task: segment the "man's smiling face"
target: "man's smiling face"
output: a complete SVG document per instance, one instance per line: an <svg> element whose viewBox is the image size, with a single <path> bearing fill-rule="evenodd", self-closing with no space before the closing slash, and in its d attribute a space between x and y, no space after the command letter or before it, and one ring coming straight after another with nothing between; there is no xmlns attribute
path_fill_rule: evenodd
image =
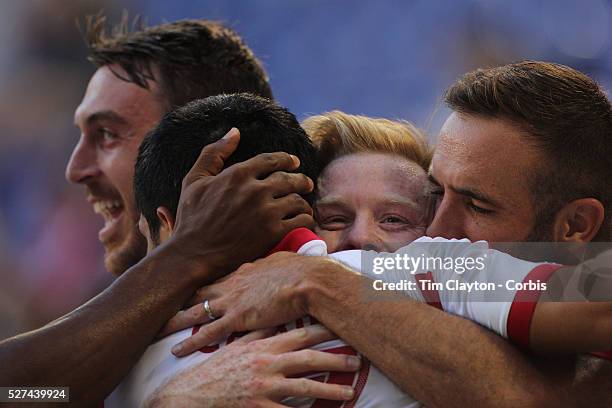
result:
<svg viewBox="0 0 612 408"><path fill-rule="evenodd" d="M367 152L350 154L333 160L322 172L318 181L317 200L315 204L316 232L326 243L330 253L339 251L355 249L369 249L391 252L424 235L428 219L428 201L429 185L425 171L417 164L397 155Z"/></svg>
<svg viewBox="0 0 612 408"><path fill-rule="evenodd" d="M438 201L436 214L427 231L427 235L451 238L468 238L472 240L486 240L492 242L508 242L530 240L537 238L532 235L536 222L536 212L533 204L531 184L534 173L538 171L542 162L541 154L533 146L526 143L520 129L506 121L452 113L442 128L430 169L430 179L437 184Z"/></svg>
<svg viewBox="0 0 612 408"><path fill-rule="evenodd" d="M149 90L140 87L117 78L108 66L103 66L97 70L90 81L83 99L75 113L75 124L80 130L80 138L73 151L66 170L66 176L68 181L85 185L88 200L92 205L95 212L104 218L104 226L99 233L99 238L105 249L105 266L111 272L117 276L140 260L146 253L146 239L139 233L137 224L139 216L134 206L133 185L134 166L139 147L146 133L154 127L164 113L163 107L156 82L149 82ZM111 66L114 71L123 74L121 67Z"/></svg>

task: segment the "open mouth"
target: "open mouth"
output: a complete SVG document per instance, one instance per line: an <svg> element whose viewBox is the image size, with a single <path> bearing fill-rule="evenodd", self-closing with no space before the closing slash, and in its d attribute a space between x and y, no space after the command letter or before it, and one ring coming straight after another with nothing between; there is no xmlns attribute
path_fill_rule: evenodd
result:
<svg viewBox="0 0 612 408"><path fill-rule="evenodd" d="M105 222L103 227L99 232L99 239L103 242L107 241L118 232L119 222L124 212L124 207L121 201L117 200L95 200L93 203L93 209L95 213L101 215Z"/></svg>

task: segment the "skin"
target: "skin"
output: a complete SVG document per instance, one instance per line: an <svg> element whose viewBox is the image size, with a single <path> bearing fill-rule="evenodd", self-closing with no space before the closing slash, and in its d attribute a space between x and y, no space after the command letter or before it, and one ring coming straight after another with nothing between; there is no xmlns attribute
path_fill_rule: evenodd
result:
<svg viewBox="0 0 612 408"><path fill-rule="evenodd" d="M392 252L409 242L424 235L427 222L428 181L425 171L416 164L398 156L373 153L360 153L342 157L331 162L324 170L318 180L317 197L315 211L317 224L315 231L327 244L329 252L363 248Z"/></svg>
<svg viewBox="0 0 612 408"><path fill-rule="evenodd" d="M292 331L265 339L275 329L252 332L218 351L211 358L180 373L158 388L144 404L147 408L158 407L210 407L229 406L238 408L259 407L284 407L279 402L287 395L334 400L351 400L354 392L350 387L328 384L303 378L286 378L290 376L312 371L353 371L359 367L359 358L303 349L336 338L331 332L319 325L314 325ZM228 381L227 375L231 375L232 381Z"/></svg>
<svg viewBox="0 0 612 408"><path fill-rule="evenodd" d="M66 169L66 177L70 182L81 184L85 187L87 199L92 205L95 212L103 217L104 226L99 233L99 238L105 249L105 266L112 274L119 275L142 258L146 251L145 240L137 229L138 214L134 205L133 183L134 166L139 147L146 133L154 127L164 112L157 84L149 80L149 90L119 79L112 71L126 75L119 66L103 66L96 71L89 83L82 101L75 111L74 120L80 131L80 137L73 151ZM111 203L115 205L108 208Z"/></svg>
<svg viewBox="0 0 612 408"><path fill-rule="evenodd" d="M354 249L369 249L392 252L424 235L428 217L430 184L424 170L415 163L397 155L367 152L351 154L335 159L324 168L319 178L315 205L316 233L325 241L329 253ZM159 336L167 335L183 328L196 317L201 323L210 321L198 303L188 310L181 312L165 326ZM162 241L171 235L174 225L173 217L166 208L161 207L156 211L161 225L159 236ZM198 333L177 345L173 352L180 357L195 351L198 344L204 344ZM147 237L149 248L155 248L155 243L151 238L146 220L142 216L140 222L141 232ZM208 336L210 328L223 323L219 320L201 332ZM203 288L198 298L205 296L207 288ZM279 282L283 279L283 274L273 279ZM243 310L245 317L250 311ZM241 293L243 297L249 294Z"/></svg>
<svg viewBox="0 0 612 408"><path fill-rule="evenodd" d="M535 225L535 215L529 187L533 169L537 168L542 159L540 154L525 144L523 135L513 126L505 122L471 117L467 120L454 112L447 120L442 128L429 173L431 179L438 187L432 191L438 198L436 214L427 230L427 235L451 238L465 237L472 240L482 239L491 242L518 242L527 240Z"/></svg>
<svg viewBox="0 0 612 408"><path fill-rule="evenodd" d="M244 262L255 259L268 252L279 240L296 227L313 225L310 209L304 213L304 203L295 200L295 195L312 190L312 181L302 175L286 173L298 168L299 160L285 153L265 154L222 171L223 163L239 144L239 134L234 133L212 145L207 146L184 181L177 214L175 233L172 238L124 273L102 293L77 309L41 328L0 342L0 383L4 386L70 386L71 404L75 406L92 406L103 400L119 382L141 355L165 322L181 308L197 288L218 278ZM128 206L126 184L119 184L122 176L131 184L131 169L124 174L116 174L106 160L119 166L118 157L134 160L136 140L124 135L124 139L105 145L107 137L89 128L80 140L67 171L68 175L84 183L88 180L95 196L121 198L121 205ZM128 227L125 215L120 215L118 223L109 229L110 251L107 258L111 261L136 227L136 221ZM137 98L129 104L121 93L116 100L134 108L145 104ZM98 105L112 110L113 97L108 95L107 105ZM76 121L80 123L89 116L78 112ZM99 169L75 174L75 169ZM251 228L251 219L259 219L258 226ZM93 147L99 142L106 146Z"/></svg>
<svg viewBox="0 0 612 408"><path fill-rule="evenodd" d="M259 339L270 336L276 332L275 327L259 333L255 331L239 341L222 348L209 359L176 374L166 383L159 387L151 397L147 406L165 407L184 406L203 406L212 407L222 405L240 407L248 407L255 403L259 406L275 407L283 406L277 403L288 396L299 397L320 398L334 400L350 400L353 396L353 389L349 386L345 386L323 383L305 378L288 378L289 376L312 371L355 371L360 367L359 358L312 350L299 350L336 338L331 332L319 325L308 327L271 337L264 341ZM175 231L176 222L173 214L166 207L159 207L156 212L160 222L158 239L153 239L146 218L141 215L139 222L140 231L147 240L149 252L171 239ZM203 376L202 372L209 373Z"/></svg>
<svg viewBox="0 0 612 408"><path fill-rule="evenodd" d="M430 306L405 299L364 303L364 292L353 288L366 287L364 278L331 260L280 253L244 266L224 280L200 291L198 297L210 299L212 311L223 316L198 333L200 341L206 344L227 331L267 327L308 313L366 356L402 388L427 406L457 407L470 406L606 406L612 397L608 384L612 376L612 365L604 360L588 357L542 360L524 355L504 340L470 321L446 314ZM431 175L441 188L438 210L427 234L455 238L467 237L473 240L518 241L532 238L536 220L526 181L538 160L538 153L532 146L520 145L521 132L503 121L461 116L454 113L444 125L437 154L432 158ZM602 218L597 203L587 199L568 203L556 216L546 235L558 241L589 242L599 230Z"/></svg>

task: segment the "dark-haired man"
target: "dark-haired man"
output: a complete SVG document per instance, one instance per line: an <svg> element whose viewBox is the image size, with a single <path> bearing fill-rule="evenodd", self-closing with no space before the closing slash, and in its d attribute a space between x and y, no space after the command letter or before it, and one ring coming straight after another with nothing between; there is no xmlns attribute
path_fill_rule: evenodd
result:
<svg viewBox="0 0 612 408"><path fill-rule="evenodd" d="M299 170L314 180L318 177L315 149L310 140L293 115L285 109L266 99L245 94L215 96L192 102L166 115L159 124L143 141L136 164L134 187L137 207L141 213L140 227L148 242L150 251L169 239L174 231L176 211L180 194L180 182L188 172L202 148L218 139L234 124L241 129L241 144L225 163L225 167L250 159L254 154L281 150L295 155L302 161ZM355 350L340 340L331 338L302 354L303 362L299 372L286 372L298 378L276 380L280 385L275 387L259 378L252 379L261 382L262 393L275 401L291 406L342 406L341 402L334 403L328 400L352 400L347 405L358 408L381 407L409 408L417 404L412 398L404 393L375 367L364 361L362 368L351 373L316 369L316 363L328 353L339 359L338 365L352 360L358 366L359 359ZM179 341L188 338L199 326L175 333L152 344L122 383L107 400L106 406L142 406L158 387L176 373L181 372L177 378L184 376L184 372L199 364L206 373L199 378L210 375L209 359L215 361L216 354L228 348L240 335L235 333L213 344L208 344L189 357L177 359L171 355L171 348ZM163 392L151 397L151 403L163 403L173 407L178 401L191 399L191 406L248 406L258 401L245 401L244 389L230 377L220 384L211 381L203 392L195 392L189 396L176 391L171 401L165 400ZM290 232L271 252L292 251L306 255L324 255L325 243L309 230L302 228ZM315 327L309 317L301 317L276 330L283 332L295 327L303 327L309 330L326 330L321 327ZM306 389L311 389L311 401L306 400L307 394L295 392L295 384L306 384ZM348 262L351 251L347 251L337 260ZM236 391L222 394L214 391L220 387ZM203 199L215 206L215 197L204 196ZM299 359L300 352L292 353L294 359ZM385 198L398 196L384 192ZM251 223L258 225L258 219L252 219ZM302 397L284 399L285 396ZM351 386L355 386L354 400L353 393ZM351 367L345 364L344 371ZM308 194L307 199L315 198Z"/></svg>
<svg viewBox="0 0 612 408"><path fill-rule="evenodd" d="M161 327L199 287L267 251L291 229L312 223L310 208L296 193L306 193L312 189L312 181L300 174L288 173L297 167L298 159L286 153L266 153L222 172L219 165L239 141L236 133L217 143L218 150L204 151L184 184L173 237L142 261L146 248L144 238L138 233L132 186L133 168L139 146L145 134L155 126L166 111L194 99L225 92L250 92L271 98L271 91L263 68L237 34L217 23L195 20L174 22L130 32L126 22L108 34L103 16L88 21L87 34L91 60L97 68L75 113L75 122L81 134L66 170L68 180L85 186L88 199L106 223L98 235L105 248L105 264L112 273L121 276L105 291L78 309L38 330L0 342L0 386L70 386L70 402L79 405L94 405L108 394L136 361ZM219 207L203 206L199 199L204 192L219 199ZM307 332L301 335L307 339L321 338ZM260 220L256 228L250 222L251 218Z"/></svg>
<svg viewBox="0 0 612 408"><path fill-rule="evenodd" d="M155 128L143 139L136 162L134 178L134 194L141 223L145 223L147 227L139 226L144 236L148 236L149 251L152 243L156 246L168 239L173 228L179 202L181 182L196 161L202 149L218 140L234 127L240 129L240 145L224 163L224 168L246 161L261 153L286 152L299 158L300 164L295 171L315 180L318 176L315 148L293 114L268 99L242 93L209 97L191 102L166 114ZM297 199L299 203L308 204L296 196L291 196L284 199ZM212 205L212 197L204 197L208 205ZM305 197L312 204L312 193ZM283 196L284 191L277 191L276 195ZM260 220L254 219L248 222L256 224Z"/></svg>
<svg viewBox="0 0 612 408"><path fill-rule="evenodd" d="M608 181L612 176L612 110L609 100L593 80L573 69L555 64L528 61L467 74L447 91L447 102L454 112L445 123L431 167L431 178L439 187L436 193L440 196L436 215L428 231L429 235L475 240L504 241L544 240L580 243L610 239L611 190ZM213 285L206 294L211 310L219 315L221 310L231 317L199 332L199 340L205 343L225 332L269 326L303 314L310 314L360 351L406 391L428 406L608 406L612 400L609 384L612 377L612 365L602 355L542 362L522 354L498 337L463 319L445 314L430 306L412 302L363 302L363 296L349 289L362 284L364 279L333 262L287 254L278 254L243 268L224 282ZM235 295L246 287L251 295L239 298ZM273 276L285 272L284 281L276 283ZM184 343L184 353L196 345ZM216 303L211 293L222 293Z"/></svg>
<svg viewBox="0 0 612 408"><path fill-rule="evenodd" d="M195 99L223 93L248 92L270 98L272 94L266 75L260 63L235 32L215 22L188 20L165 24L121 36L107 36L102 20L89 20L88 29L89 59L97 68L89 83L83 99L75 113L75 123L82 133L66 168L66 176L69 181L83 185L96 213L103 217L105 225L98 235L105 249L105 266L112 274L119 275L140 260L145 254L146 242L137 229L138 215L134 208L132 185L133 168L138 148L145 134L155 126L165 112Z"/></svg>
<svg viewBox="0 0 612 408"><path fill-rule="evenodd" d="M214 96L191 102L165 115L155 129L146 136L140 148L135 170L134 187L136 206L141 214L140 229L147 238L149 252L165 242L173 235L181 188L181 182L196 161L202 148L218 140L234 126L240 128L240 144L225 163L225 167L248 160L261 153L283 151L296 156L300 161L300 166L296 170L316 181L317 171L315 150L309 138L291 113L267 99L248 94L234 94ZM170 351L176 340L188 337L192 332L191 328L156 341L149 347L141 359L131 370L127 377L105 402L106 407L142 406L158 386L177 372L214 357L218 351L237 340L235 335L218 345L209 345L188 358L176 360ZM190 397L196 400L200 398L208 398L206 405L238 406L244 398L244 389L235 394L215 392L215 385L211 384L206 393ZM270 398L279 399L282 394L290 395L297 379L281 378L276 380L279 384ZM309 379L304 379L314 393L313 397L333 397L319 382ZM317 370L316 359L327 356L323 351L313 351L310 357L300 369L306 371ZM335 399L345 391L350 393L352 388L330 382L330 389L336 389ZM201 197L208 205L219 208L218 197L213 194ZM348 368L347 358L354 358L342 353L333 355L340 365ZM300 359L300 352L287 353L286 359ZM227 377L226 382L234 389L241 388ZM259 224L258 218L245 221L255 225ZM238 247L232 250L238 253L242 250ZM262 384L262 394L268 392ZM312 193L306 198L312 201Z"/></svg>

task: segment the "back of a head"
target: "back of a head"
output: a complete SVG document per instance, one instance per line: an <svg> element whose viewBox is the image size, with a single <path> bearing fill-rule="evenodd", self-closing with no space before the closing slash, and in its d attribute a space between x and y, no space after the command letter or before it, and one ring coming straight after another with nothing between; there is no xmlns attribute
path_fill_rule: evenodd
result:
<svg viewBox="0 0 612 408"><path fill-rule="evenodd" d="M339 111L334 111L309 117L302 124L317 149L317 160L321 171L334 159L350 154L367 152L399 155L410 161L414 162L427 171L431 160L431 151L423 134L413 125L406 121L393 120L356 115L352 115Z"/></svg>
<svg viewBox="0 0 612 408"><path fill-rule="evenodd" d="M168 110L193 100L223 93L235 93L246 92L273 99L267 76L261 64L237 33L217 22L204 20L183 20L131 31L127 15L124 16L123 21L109 32L106 27L106 19L102 14L88 17L85 33L90 55L89 60L97 67L116 64L124 70L127 77L116 75L122 79L148 89L147 80L154 80L158 82L162 91L165 105Z"/></svg>
<svg viewBox="0 0 612 408"><path fill-rule="evenodd" d="M450 108L461 114L508 121L524 133L526 142L540 151L543 158L542 165L533 170L532 190L536 209L540 217L549 218L567 203L580 198L595 198L602 202L605 209L605 220L596 240L609 240L612 236L611 222L612 216L612 108L608 99L597 83L586 75L569 67L552 63L533 61L525 61L488 69L479 69L466 74L450 87L445 96L446 102Z"/></svg>
<svg viewBox="0 0 612 408"><path fill-rule="evenodd" d="M240 130L240 142L237 149L225 163L226 167L251 158L261 153L266 153L283 151L298 156L301 165L296 171L304 174L315 181L318 174L314 147L294 115L286 109L267 99L249 94L231 94L214 96L192 102L166 114L155 129L146 136L140 148L135 170L134 187L137 208L147 219L152 235L156 237L159 227L155 210L161 205L176 214L183 179L198 158L203 147L220 139L234 126Z"/></svg>

